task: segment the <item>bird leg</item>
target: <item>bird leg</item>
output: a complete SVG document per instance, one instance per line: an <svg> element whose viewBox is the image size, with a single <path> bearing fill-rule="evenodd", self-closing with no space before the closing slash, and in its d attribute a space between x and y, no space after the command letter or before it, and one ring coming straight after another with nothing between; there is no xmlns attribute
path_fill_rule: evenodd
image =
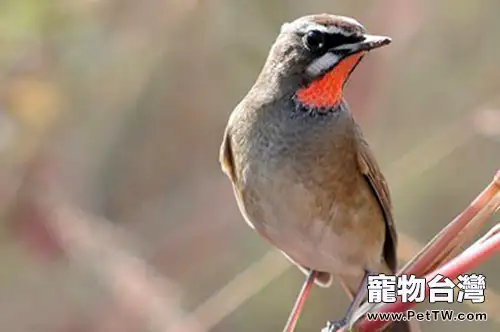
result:
<svg viewBox="0 0 500 332"><path fill-rule="evenodd" d="M313 270L311 270L303 284L301 291L299 293L293 308L290 314L287 322L283 331L284 332L293 332L303 308L305 302L309 294L311 288L313 284L318 273Z"/></svg>
<svg viewBox="0 0 500 332"><path fill-rule="evenodd" d="M363 278L359 286L355 296L348 308L343 318L339 320L335 321L329 321L326 327L321 332L335 332L344 327L350 322L353 315L356 309L360 306L364 299L367 292L367 288L369 272L365 271Z"/></svg>

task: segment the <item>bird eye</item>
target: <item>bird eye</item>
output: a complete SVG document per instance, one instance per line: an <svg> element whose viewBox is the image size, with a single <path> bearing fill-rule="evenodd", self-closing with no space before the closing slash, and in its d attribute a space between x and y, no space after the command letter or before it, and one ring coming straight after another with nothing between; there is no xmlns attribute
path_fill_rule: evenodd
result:
<svg viewBox="0 0 500 332"><path fill-rule="evenodd" d="M308 49L313 52L317 52L323 50L326 44L325 41L325 37L323 33L316 30L312 30L307 33L304 37L304 43L307 49Z"/></svg>

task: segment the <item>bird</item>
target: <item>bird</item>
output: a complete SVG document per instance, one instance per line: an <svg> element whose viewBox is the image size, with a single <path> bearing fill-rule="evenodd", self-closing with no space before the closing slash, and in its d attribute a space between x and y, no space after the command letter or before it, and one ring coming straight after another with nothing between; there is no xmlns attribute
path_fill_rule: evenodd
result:
<svg viewBox="0 0 500 332"><path fill-rule="evenodd" d="M280 251L307 276L305 284L314 283L323 287L330 286L334 278L340 282L352 300L344 318L330 321L328 332L348 325L355 309L366 299L368 275L382 273L395 275L397 270L397 237L388 185L372 152L344 97L344 87L353 71L368 52L391 43L390 37L368 34L366 28L353 18L323 13L303 16L283 25L253 86L230 114L219 151L219 160L223 171L231 181L236 202L245 221L272 246ZM397 322L392 325L392 331L411 331L407 323Z"/></svg>

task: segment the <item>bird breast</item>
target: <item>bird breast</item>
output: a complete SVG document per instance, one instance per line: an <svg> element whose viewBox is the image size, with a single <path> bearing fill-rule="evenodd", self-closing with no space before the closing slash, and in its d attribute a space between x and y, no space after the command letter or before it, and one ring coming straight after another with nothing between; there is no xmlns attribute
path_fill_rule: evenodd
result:
<svg viewBox="0 0 500 332"><path fill-rule="evenodd" d="M333 126L302 127L298 125L293 129L289 119L273 125L268 122L255 128L245 128L251 133L245 135L241 132L235 136L236 161L239 178L235 187L240 207L246 219L258 232L300 265L333 273L341 269L346 273L350 270L354 274L369 261L376 261L380 259L381 248L369 248L374 250L368 254L362 242L370 242L374 235L363 225L375 216L366 215L374 211L370 206L375 207L373 198L367 189L361 187L366 184L357 170L352 138L347 132L348 126L343 127L337 118ZM379 246L384 241L379 240L374 246Z"/></svg>

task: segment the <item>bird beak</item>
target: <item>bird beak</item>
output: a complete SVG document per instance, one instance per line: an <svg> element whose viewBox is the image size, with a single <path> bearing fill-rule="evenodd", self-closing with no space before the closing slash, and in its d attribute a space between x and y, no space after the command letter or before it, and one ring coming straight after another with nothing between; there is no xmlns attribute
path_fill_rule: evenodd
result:
<svg viewBox="0 0 500 332"><path fill-rule="evenodd" d="M356 43L348 44L341 45L332 49L331 51L340 51L347 52L346 56L347 55L351 55L363 51L367 51L387 45L392 42L391 38L385 36L369 35L364 35L365 39L361 41Z"/></svg>

